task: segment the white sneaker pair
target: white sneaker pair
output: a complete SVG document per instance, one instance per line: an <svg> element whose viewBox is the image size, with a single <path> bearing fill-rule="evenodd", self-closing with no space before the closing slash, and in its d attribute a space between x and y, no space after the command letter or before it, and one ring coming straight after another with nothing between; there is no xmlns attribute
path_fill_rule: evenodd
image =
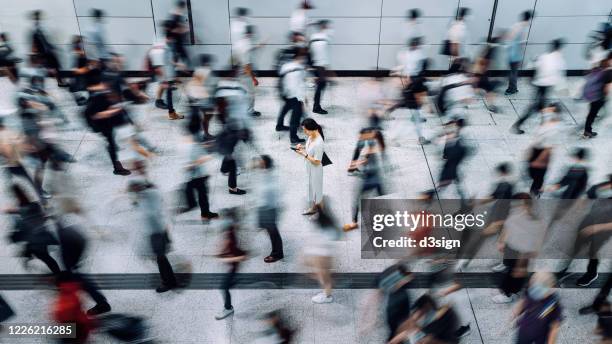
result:
<svg viewBox="0 0 612 344"><path fill-rule="evenodd" d="M506 304L511 303L517 300L519 295L513 294L511 296L507 296L504 294L500 293L492 298L493 302L499 304Z"/></svg>
<svg viewBox="0 0 612 344"><path fill-rule="evenodd" d="M333 298L330 294L329 296L327 295L323 292L322 292L320 293L319 293L313 297L312 298L312 302L318 304L330 303L333 302Z"/></svg>

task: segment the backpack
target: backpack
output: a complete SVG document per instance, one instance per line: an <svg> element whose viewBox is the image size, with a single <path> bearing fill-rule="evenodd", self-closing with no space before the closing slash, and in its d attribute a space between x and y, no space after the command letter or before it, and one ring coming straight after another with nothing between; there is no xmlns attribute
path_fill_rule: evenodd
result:
<svg viewBox="0 0 612 344"><path fill-rule="evenodd" d="M603 77L605 72L604 68L590 72L586 77L586 81L583 89L583 93L582 98L587 101L591 102L599 100L604 97L603 90L604 87L603 82L604 82Z"/></svg>

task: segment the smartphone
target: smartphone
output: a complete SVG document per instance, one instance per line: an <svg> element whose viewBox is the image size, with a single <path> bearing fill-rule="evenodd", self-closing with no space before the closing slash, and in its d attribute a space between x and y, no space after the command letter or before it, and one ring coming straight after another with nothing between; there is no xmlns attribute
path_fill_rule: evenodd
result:
<svg viewBox="0 0 612 344"><path fill-rule="evenodd" d="M290 147L291 150L295 151L299 150L295 147Z"/></svg>

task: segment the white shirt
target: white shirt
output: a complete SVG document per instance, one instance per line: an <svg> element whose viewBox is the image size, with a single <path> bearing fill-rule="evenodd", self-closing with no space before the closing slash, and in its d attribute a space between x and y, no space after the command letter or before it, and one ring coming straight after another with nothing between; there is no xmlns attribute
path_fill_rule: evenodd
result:
<svg viewBox="0 0 612 344"><path fill-rule="evenodd" d="M465 101L474 97L474 93L473 89L471 85L467 84L467 85L457 87L449 89L447 95L447 100L452 104L460 102ZM442 86L445 86L465 82L469 79L465 74L451 74L446 77L442 82Z"/></svg>
<svg viewBox="0 0 612 344"><path fill-rule="evenodd" d="M468 38L468 34L467 27L464 21L453 21L450 27L447 35L447 39L452 43L459 44L459 56L464 57L468 55L467 46Z"/></svg>
<svg viewBox="0 0 612 344"><path fill-rule="evenodd" d="M149 52L149 58L151 62L152 67L156 67L163 66L164 64L164 56L166 47L166 43L164 42L156 42L152 47Z"/></svg>
<svg viewBox="0 0 612 344"><path fill-rule="evenodd" d="M298 32L304 34L306 33L307 23L308 19L306 9L298 8L292 12L289 23L290 31L294 32Z"/></svg>
<svg viewBox="0 0 612 344"><path fill-rule="evenodd" d="M566 65L563 56L560 51L556 51L540 55L536 61L535 66L536 67L533 84L537 86L553 86L565 83L565 75Z"/></svg>
<svg viewBox="0 0 612 344"><path fill-rule="evenodd" d="M310 38L310 49L312 54L313 66L327 67L330 63L329 58L329 33L325 31L320 31L313 34Z"/></svg>
<svg viewBox="0 0 612 344"><path fill-rule="evenodd" d="M404 50L398 54L399 65L400 64L402 68L402 74L406 76L414 76L418 74L422 69L423 62L425 58L422 48L411 49L413 48L409 48Z"/></svg>
<svg viewBox="0 0 612 344"><path fill-rule="evenodd" d="M248 23L246 19L247 18L242 17L232 18L230 25L231 38L232 42L233 42L237 41L245 36Z"/></svg>
<svg viewBox="0 0 612 344"><path fill-rule="evenodd" d="M297 98L298 100L303 102L305 99L305 75L304 66L294 61L290 61L282 66L280 70L280 74L283 78L282 83L283 92L285 97L289 99L293 98Z"/></svg>
<svg viewBox="0 0 612 344"><path fill-rule="evenodd" d="M236 63L240 65L244 66L248 64L252 64L252 53L254 49L250 39L246 37L243 37L235 42L232 48L232 52Z"/></svg>

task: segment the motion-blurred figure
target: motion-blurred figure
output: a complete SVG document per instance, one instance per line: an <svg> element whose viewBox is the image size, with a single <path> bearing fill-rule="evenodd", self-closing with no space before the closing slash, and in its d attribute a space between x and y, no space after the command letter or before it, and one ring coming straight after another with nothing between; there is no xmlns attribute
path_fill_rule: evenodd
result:
<svg viewBox="0 0 612 344"><path fill-rule="evenodd" d="M263 155L254 161L256 166L261 171L259 183L258 206L258 215L259 227L266 229L271 241L271 253L263 259L265 263L273 263L284 258L283 242L277 226L280 208L280 188L278 176L273 160L269 155Z"/></svg>
<svg viewBox="0 0 612 344"><path fill-rule="evenodd" d="M156 44L151 51L151 57L152 67L159 82L155 104L157 108L168 110L168 118L171 120L183 119L185 117L175 111L173 100L173 91L176 87L176 68L178 64L174 57L173 48L175 38L170 31L170 27L171 23L164 22L164 42ZM162 101L162 96L165 90L166 96L166 102Z"/></svg>
<svg viewBox="0 0 612 344"><path fill-rule="evenodd" d="M233 45L232 51L234 63L240 66L239 74L239 78L244 86L244 88L247 92L248 102L248 107L247 111L250 116L257 117L261 116L260 112L254 109L256 88L259 84L255 72L255 50L263 46L263 43L255 43L255 27L252 25L248 25L243 36L236 41Z"/></svg>
<svg viewBox="0 0 612 344"><path fill-rule="evenodd" d="M229 271L226 273L221 285L224 301L224 308L220 313L215 316L215 320L221 320L226 318L234 313L234 309L232 304L230 290L235 282L235 277L241 263L247 259L248 252L240 248L237 236L237 234L240 229L240 210L237 208L230 208L222 211L222 216L226 222L223 228L223 240L221 244L222 248L217 257L229 265Z"/></svg>
<svg viewBox="0 0 612 344"><path fill-rule="evenodd" d="M583 135L586 138L592 138L598 135L593 131L592 126L597 116L601 109L605 109L606 103L612 82L612 52L609 52L607 56L601 60L601 61L597 66L593 68L587 76L583 91L583 99L589 102L589 109L586 120Z"/></svg>
<svg viewBox="0 0 612 344"><path fill-rule="evenodd" d="M536 89L536 99L528 108L524 114L512 125L511 132L518 134L522 134L525 132L520 127L532 114L544 108L546 104L551 89L565 83L566 65L561 49L565 43L560 39L555 39L550 44L550 51L539 56L535 63L535 74L532 83Z"/></svg>
<svg viewBox="0 0 612 344"><path fill-rule="evenodd" d="M552 274L545 272L536 272L530 277L529 286L525 295L517 305L513 312L513 318L516 322L517 334L516 344L521 344L544 343L556 343L561 324L563 320L563 308L560 303L559 296L553 288L555 284L555 280Z"/></svg>
<svg viewBox="0 0 612 344"><path fill-rule="evenodd" d="M192 134L196 140L207 140L215 138L209 133L210 122L213 117L215 107L213 94L217 84L217 80L212 69L213 56L204 54L199 56L199 65L194 71L192 79L185 85L185 93L188 99L191 110L188 124L187 125L188 129Z"/></svg>
<svg viewBox="0 0 612 344"><path fill-rule="evenodd" d="M190 31L188 24L188 18L186 17L187 5L186 1L181 0L177 1L166 22L168 23L168 34L172 36L172 47L175 62L179 62L182 61L188 68L191 64L186 48L185 48L188 37L187 36Z"/></svg>
<svg viewBox="0 0 612 344"><path fill-rule="evenodd" d="M15 84L19 81L19 75L17 67L17 63L21 62L22 60L14 54L14 50L11 44L8 33L4 32L0 32L0 72L4 72L9 78L9 80Z"/></svg>
<svg viewBox="0 0 612 344"><path fill-rule="evenodd" d="M297 8L292 11L289 22L289 29L292 34L299 34L303 36L307 36L307 30L309 24L308 11L314 9L309 0L304 0L300 2Z"/></svg>
<svg viewBox="0 0 612 344"><path fill-rule="evenodd" d="M262 319L266 327L266 328L255 341L255 344L290 344L294 342L293 339L295 330L288 326L286 318L279 309L265 314Z"/></svg>
<svg viewBox="0 0 612 344"><path fill-rule="evenodd" d="M462 200L466 200L466 196L463 190L459 169L460 165L470 153L470 147L466 145L461 132L465 125L465 121L462 119L458 119L447 123L443 153L444 164L440 173L438 184L438 190L445 188L451 184L455 185L457 193Z"/></svg>
<svg viewBox="0 0 612 344"><path fill-rule="evenodd" d="M305 71L304 67L305 61L304 50L296 47L291 53L291 59L280 66L279 74L280 82L280 88L279 92L284 103L277 118L276 131L282 131L289 130L290 140L291 144L298 144L306 142L303 138L298 137L297 132L304 113L305 91ZM284 121L285 115L291 110L290 127L284 126Z"/></svg>
<svg viewBox="0 0 612 344"><path fill-rule="evenodd" d="M497 80L490 79L490 69L496 58L500 37L491 37L490 41L485 46L479 55L476 59L472 72L477 80L474 86L477 89L482 90L485 94L485 105L488 110L493 113L497 113L500 111L495 104L496 90L501 83Z"/></svg>
<svg viewBox="0 0 612 344"><path fill-rule="evenodd" d="M150 253L155 256L161 280L161 285L155 289L157 293L163 293L179 287L174 271L167 257L169 249L170 241L167 223L164 214L163 201L161 193L155 185L141 178L133 178L128 185L128 191L135 194L138 209L142 218L142 222L146 228L143 237L143 241L149 243Z"/></svg>
<svg viewBox="0 0 612 344"><path fill-rule="evenodd" d="M88 75L90 69L89 67L90 63L85 53L84 44L82 37L74 35L72 41L72 50L73 68L72 73L73 73L69 89L73 95L78 106L86 105L88 95L87 88L89 80Z"/></svg>
<svg viewBox="0 0 612 344"><path fill-rule="evenodd" d="M312 58L312 65L315 69L315 73L317 78L316 83L316 88L313 103L313 112L319 114L327 114L328 112L321 107L321 100L324 91L327 85L327 70L330 65L330 49L331 31L328 20L320 20L317 26L317 31L310 36L309 47Z"/></svg>
<svg viewBox="0 0 612 344"><path fill-rule="evenodd" d="M470 8L460 7L455 18L451 23L447 33L446 40L443 45L442 50L443 48L442 54L450 57L452 62L456 58L460 57L470 59L468 48L469 39L469 34L466 22L467 17L471 12Z"/></svg>
<svg viewBox="0 0 612 344"><path fill-rule="evenodd" d="M107 45L106 35L104 27L104 20L105 14L103 10L99 9L91 9L90 14L93 19L93 25L86 37L86 42L88 46L88 58L94 60L99 61L103 69L106 67L106 63L111 57L111 53L108 48Z"/></svg>
<svg viewBox="0 0 612 344"><path fill-rule="evenodd" d="M506 35L508 53L507 53L510 72L508 79L508 86L505 92L505 95L510 95L518 93L517 81L518 79L518 71L523 59L523 54L532 15L532 11L523 11L521 14L518 22L514 24Z"/></svg>
<svg viewBox="0 0 612 344"><path fill-rule="evenodd" d="M62 68L54 45L48 40L47 35L42 25L43 13L41 10L36 10L31 13L31 19L33 22L33 28L31 34L31 53L40 57L43 62L43 65L52 73L50 74L56 78L59 87L67 87L68 85L62 79L59 73Z"/></svg>

